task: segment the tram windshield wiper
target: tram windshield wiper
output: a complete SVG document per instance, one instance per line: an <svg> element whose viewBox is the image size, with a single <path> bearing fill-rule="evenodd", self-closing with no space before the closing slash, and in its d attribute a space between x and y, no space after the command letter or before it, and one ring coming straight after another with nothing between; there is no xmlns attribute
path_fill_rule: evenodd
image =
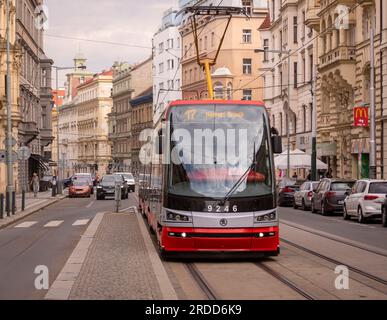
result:
<svg viewBox="0 0 387 320"><path fill-rule="evenodd" d="M251 164L243 174L233 186L225 196L219 203L220 206L224 206L225 204L231 196L232 196L242 183L251 170L255 167L256 167L256 160L255 141L254 144L254 148L253 161Z"/></svg>

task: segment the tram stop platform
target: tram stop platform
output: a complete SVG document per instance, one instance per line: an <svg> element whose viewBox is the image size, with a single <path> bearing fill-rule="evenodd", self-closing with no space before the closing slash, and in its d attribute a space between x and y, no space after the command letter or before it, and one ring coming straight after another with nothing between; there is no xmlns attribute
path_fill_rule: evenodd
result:
<svg viewBox="0 0 387 320"><path fill-rule="evenodd" d="M143 300L154 299L173 300L177 299L177 295L169 278L164 266L157 253L142 217L137 211L134 199L132 208L122 213L98 213L90 224L60 273L51 286L45 298L52 300L86 300L90 299L97 300Z"/></svg>

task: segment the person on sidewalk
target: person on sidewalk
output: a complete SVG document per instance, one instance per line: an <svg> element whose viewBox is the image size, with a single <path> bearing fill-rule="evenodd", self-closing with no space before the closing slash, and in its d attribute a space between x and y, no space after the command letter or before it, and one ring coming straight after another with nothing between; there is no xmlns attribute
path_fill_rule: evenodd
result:
<svg viewBox="0 0 387 320"><path fill-rule="evenodd" d="M33 176L31 182L32 188L34 193L34 197L36 198L39 191L39 178L37 174L38 173L33 173Z"/></svg>

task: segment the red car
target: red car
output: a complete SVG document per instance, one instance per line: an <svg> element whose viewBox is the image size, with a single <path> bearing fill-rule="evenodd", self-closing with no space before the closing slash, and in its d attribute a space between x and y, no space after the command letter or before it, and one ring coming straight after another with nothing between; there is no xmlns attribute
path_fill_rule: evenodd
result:
<svg viewBox="0 0 387 320"><path fill-rule="evenodd" d="M88 180L84 179L85 180L79 179L75 179L77 180L73 180L73 181L69 188L69 198L78 197L90 197L91 195L91 188Z"/></svg>

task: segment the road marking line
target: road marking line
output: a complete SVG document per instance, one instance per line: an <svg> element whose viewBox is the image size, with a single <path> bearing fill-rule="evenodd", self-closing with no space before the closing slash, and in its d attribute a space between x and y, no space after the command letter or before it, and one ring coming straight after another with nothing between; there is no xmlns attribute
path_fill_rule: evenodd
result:
<svg viewBox="0 0 387 320"><path fill-rule="evenodd" d="M142 217L138 212L137 208L134 206L137 219L139 224L140 230L144 240L148 255L150 259L152 267L160 288L163 296L163 300L177 300L177 295L175 290L170 280L162 262L159 257L158 253L157 253L149 234L145 225L145 223Z"/></svg>
<svg viewBox="0 0 387 320"><path fill-rule="evenodd" d="M91 206L95 203L94 199L93 201L89 203L86 207L87 208L91 208Z"/></svg>
<svg viewBox="0 0 387 320"><path fill-rule="evenodd" d="M78 277L81 270L91 244L94 239L95 234L104 216L105 212L97 213L81 238L74 250L56 279L50 288L45 297L45 299L54 300L68 300L73 287Z"/></svg>
<svg viewBox="0 0 387 320"><path fill-rule="evenodd" d="M32 221L28 222L24 222L15 226L14 228L28 228L38 223L36 222L38 221Z"/></svg>
<svg viewBox="0 0 387 320"><path fill-rule="evenodd" d="M53 220L55 221L51 221L45 225L43 226L46 227L57 227L61 225L64 221L65 220Z"/></svg>
<svg viewBox="0 0 387 320"><path fill-rule="evenodd" d="M80 226L87 225L90 220L91 219L79 219L81 220L77 220L71 225L74 226Z"/></svg>

